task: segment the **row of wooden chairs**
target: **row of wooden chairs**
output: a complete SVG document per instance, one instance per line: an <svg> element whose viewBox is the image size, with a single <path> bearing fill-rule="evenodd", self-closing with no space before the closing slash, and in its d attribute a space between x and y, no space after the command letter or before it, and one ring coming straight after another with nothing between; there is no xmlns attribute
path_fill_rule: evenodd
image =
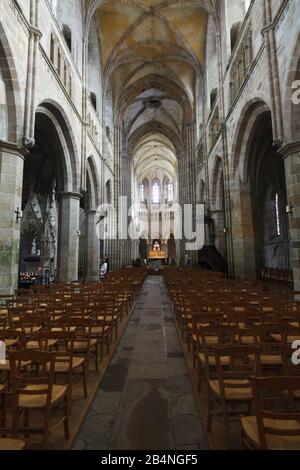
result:
<svg viewBox="0 0 300 470"><path fill-rule="evenodd" d="M29 439L31 434L42 434L44 448L47 444L52 428L52 418L60 415L60 419L55 424L54 430L59 424L64 424L64 435L67 440L70 434L69 419L72 413L73 387L82 384L84 398L88 398L88 378L91 356L94 355L96 371L105 354L109 353L111 342L118 337L118 326L124 316L129 314L134 304L134 299L146 276L145 270L123 270L112 274L101 286L97 283L88 286L77 283L66 285L62 283L48 287L35 286L31 291L19 291L12 297L7 298L5 303L6 315L6 322L0 326L0 340L6 344L6 361L0 365L0 428L4 438L0 438L0 449L5 448L9 450L15 445L16 449L23 449L26 444L19 436ZM41 427L32 426L31 415L39 413L43 419ZM8 410L10 420L6 419ZM13 423L9 428L8 421Z"/></svg>
<svg viewBox="0 0 300 470"><path fill-rule="evenodd" d="M194 366L198 368L198 389L205 383L207 392L207 428L210 432L214 419L222 418L226 447L231 445L230 422L235 419L240 422L243 448L252 449L300 449L300 439L299 408L300 392L299 369L293 366L292 357L293 352L292 344L300 338L300 324L299 305L295 298L295 293L266 291L260 283L234 283L223 278L219 274L187 270L184 274L181 270L165 271L165 277L173 307L174 316L183 339L187 342L189 349L191 344ZM181 281L188 277L188 283ZM271 394L266 392L268 388L272 390ZM209 295L205 290L209 285ZM212 285L215 279L215 291Z"/></svg>

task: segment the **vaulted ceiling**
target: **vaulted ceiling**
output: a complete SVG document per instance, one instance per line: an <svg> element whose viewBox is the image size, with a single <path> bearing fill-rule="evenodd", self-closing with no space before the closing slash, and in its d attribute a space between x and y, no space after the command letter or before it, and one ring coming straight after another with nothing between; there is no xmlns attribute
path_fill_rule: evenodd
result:
<svg viewBox="0 0 300 470"><path fill-rule="evenodd" d="M192 119L195 102L195 88L201 84L208 15L214 0L90 0L89 4L96 20L101 51L102 70L105 90L111 90L115 121L123 123L128 138L148 122L159 126L166 127L176 134L181 132L183 123Z"/></svg>
<svg viewBox="0 0 300 470"><path fill-rule="evenodd" d="M133 154L133 168L138 184L141 184L146 177L150 182L156 178L160 179L159 177L160 173L164 175L174 182L175 182L177 178L178 164L174 147L168 138L158 133L152 133L154 134L145 135L139 142L135 148Z"/></svg>

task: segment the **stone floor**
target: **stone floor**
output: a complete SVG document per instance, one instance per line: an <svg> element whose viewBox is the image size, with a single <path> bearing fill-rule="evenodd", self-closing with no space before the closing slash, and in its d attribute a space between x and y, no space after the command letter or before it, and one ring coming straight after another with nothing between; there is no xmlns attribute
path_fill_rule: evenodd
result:
<svg viewBox="0 0 300 470"><path fill-rule="evenodd" d="M197 450L207 449L207 442L194 397L191 384L170 308L169 300L163 278L159 276L152 276L147 278L136 304L133 316L105 375L98 392L74 444L73 449L104 450Z"/></svg>

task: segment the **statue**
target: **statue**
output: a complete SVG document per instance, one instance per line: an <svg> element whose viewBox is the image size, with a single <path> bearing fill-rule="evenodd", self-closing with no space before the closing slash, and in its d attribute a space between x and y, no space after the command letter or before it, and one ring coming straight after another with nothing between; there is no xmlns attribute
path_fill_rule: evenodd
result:
<svg viewBox="0 0 300 470"><path fill-rule="evenodd" d="M32 244L31 253L32 256L36 256L37 250L37 245L36 238L33 238Z"/></svg>
<svg viewBox="0 0 300 470"><path fill-rule="evenodd" d="M46 218L45 229L45 258L46 258L49 271L49 278L52 282L55 278L55 262L57 239L57 225L56 202L56 197L55 199L56 191L56 181L54 180L52 184L52 189L51 194L48 198Z"/></svg>
<svg viewBox="0 0 300 470"><path fill-rule="evenodd" d="M154 251L159 252L160 250L160 245L158 241L156 241L153 246Z"/></svg>

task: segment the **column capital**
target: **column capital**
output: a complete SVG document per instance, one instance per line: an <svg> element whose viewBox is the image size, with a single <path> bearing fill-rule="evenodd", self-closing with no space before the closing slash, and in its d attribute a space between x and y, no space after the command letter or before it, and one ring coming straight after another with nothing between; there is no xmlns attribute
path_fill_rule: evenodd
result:
<svg viewBox="0 0 300 470"><path fill-rule="evenodd" d="M14 155L16 155L24 159L27 154L28 156L29 150L24 147L21 146L16 143L7 141L4 141L0 139L0 151L4 151L7 153Z"/></svg>
<svg viewBox="0 0 300 470"><path fill-rule="evenodd" d="M279 153L282 157L284 159L288 158L289 156L293 154L300 153L300 141L296 141L285 145L283 146L279 149Z"/></svg>
<svg viewBox="0 0 300 470"><path fill-rule="evenodd" d="M73 192L60 192L59 195L60 198L79 199L78 200L82 199L83 195L81 193Z"/></svg>

